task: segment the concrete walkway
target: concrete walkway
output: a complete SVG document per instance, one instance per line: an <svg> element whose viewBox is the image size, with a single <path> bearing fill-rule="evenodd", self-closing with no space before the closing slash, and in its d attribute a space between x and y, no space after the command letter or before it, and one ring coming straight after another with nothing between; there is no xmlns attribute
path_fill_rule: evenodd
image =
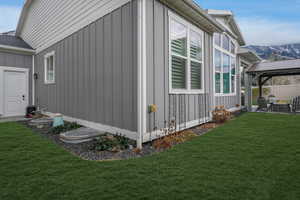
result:
<svg viewBox="0 0 300 200"><path fill-rule="evenodd" d="M21 116L19 117L15 117L1 118L0 116L0 123L9 122L23 121L30 120L30 119L25 118Z"/></svg>

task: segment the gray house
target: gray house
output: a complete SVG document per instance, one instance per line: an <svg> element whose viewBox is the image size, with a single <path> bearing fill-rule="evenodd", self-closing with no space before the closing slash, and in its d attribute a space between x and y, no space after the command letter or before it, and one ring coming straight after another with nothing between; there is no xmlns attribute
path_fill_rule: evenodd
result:
<svg viewBox="0 0 300 200"><path fill-rule="evenodd" d="M161 135L162 131L173 121L179 131L211 120L211 112L218 105L223 105L228 109L233 111L241 108L240 85L240 68L242 62L251 65L256 62L251 55L239 55L239 49L245 42L232 13L228 11L212 10L204 10L191 0L63 0L27 0L24 5L15 36L7 35L0 35L0 114L4 117L24 114L26 106L35 105L49 113L62 113L67 120L75 121L89 127L114 133L121 133L137 141L139 147L143 143Z"/></svg>

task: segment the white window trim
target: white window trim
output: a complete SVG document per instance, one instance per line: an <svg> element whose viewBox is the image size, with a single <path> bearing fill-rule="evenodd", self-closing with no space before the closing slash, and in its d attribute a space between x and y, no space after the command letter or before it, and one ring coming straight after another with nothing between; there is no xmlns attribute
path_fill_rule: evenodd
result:
<svg viewBox="0 0 300 200"><path fill-rule="evenodd" d="M204 94L205 90L205 85L204 77L205 70L204 59L204 32L200 29L182 18L176 14L170 11L168 11L169 19L169 39L168 37L169 43L169 93L172 94ZM190 45L190 30L192 30L199 34L201 34L202 38L202 61L196 60L190 57L190 48L187 48L187 57L182 56L178 55L174 55L182 58L187 59L186 76L186 83L187 89L173 89L172 86L172 59L171 38L171 20L174 20L186 26L188 30L187 31L187 44ZM201 63L201 81L202 89L191 89L191 80L190 67L191 61L199 63Z"/></svg>
<svg viewBox="0 0 300 200"><path fill-rule="evenodd" d="M218 97L219 96L236 96L237 94L237 64L238 66L237 59L237 55L231 53L231 43L232 41L235 45L235 52L237 52L237 50L238 46L236 41L229 35L226 33L222 33L228 36L230 40L229 42L230 44L229 51L226 51L228 50L222 48L223 44L223 35L221 38L221 46L216 45L215 43L214 36L213 37L213 79L214 95ZM223 93L223 53L227 54L230 58L230 64L229 62L230 68L230 75L229 77L230 81L230 93ZM216 49L220 51L221 53L221 64L222 62L221 71L221 93L216 93L215 86L216 88L215 76L216 72L215 67L215 51ZM235 64L236 62L235 69L236 69L235 76L235 91L233 94L231 91L232 91L231 78L231 63L232 57L235 58Z"/></svg>
<svg viewBox="0 0 300 200"><path fill-rule="evenodd" d="M55 51L51 51L53 52L47 53L44 57L44 83L47 84L55 84L55 71L56 73L55 66ZM53 81L51 81L47 80L47 59L52 56L53 56Z"/></svg>

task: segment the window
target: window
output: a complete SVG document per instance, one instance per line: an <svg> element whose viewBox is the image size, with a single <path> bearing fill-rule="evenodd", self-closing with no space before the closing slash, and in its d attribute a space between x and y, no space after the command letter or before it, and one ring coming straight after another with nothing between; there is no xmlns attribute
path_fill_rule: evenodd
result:
<svg viewBox="0 0 300 200"><path fill-rule="evenodd" d="M223 49L224 49L228 51L229 51L230 47L230 40L228 36L224 34L223 35L222 45Z"/></svg>
<svg viewBox="0 0 300 200"><path fill-rule="evenodd" d="M235 89L236 77L236 59L233 57L231 57L231 74L230 72L231 76L231 93L235 93Z"/></svg>
<svg viewBox="0 0 300 200"><path fill-rule="evenodd" d="M231 41L231 53L234 54L235 54L236 50L235 48L236 48L234 43Z"/></svg>
<svg viewBox="0 0 300 200"><path fill-rule="evenodd" d="M221 93L221 79L222 67L222 63L221 58L222 56L220 51L216 49L215 50L215 88L216 86L215 91L217 93Z"/></svg>
<svg viewBox="0 0 300 200"><path fill-rule="evenodd" d="M220 36L219 35L221 34L214 34L214 45L215 43L214 55L215 87L215 93L219 95L232 95L236 93L236 54L235 56L236 51L236 47L234 41L228 36L224 34ZM221 43L222 44L218 45L217 44L220 38L222 38Z"/></svg>
<svg viewBox="0 0 300 200"><path fill-rule="evenodd" d="M44 58L45 72L45 84L51 84L55 83L55 53L53 52L46 54Z"/></svg>
<svg viewBox="0 0 300 200"><path fill-rule="evenodd" d="M226 94L230 93L230 58L227 54L223 53L223 93Z"/></svg>
<svg viewBox="0 0 300 200"><path fill-rule="evenodd" d="M222 36L220 33L215 33L214 35L214 39L215 45L219 46L220 48L221 46L221 42L222 38L221 40Z"/></svg>
<svg viewBox="0 0 300 200"><path fill-rule="evenodd" d="M170 15L170 77L170 93L202 93L204 88L203 73L203 32L174 14L169 13Z"/></svg>

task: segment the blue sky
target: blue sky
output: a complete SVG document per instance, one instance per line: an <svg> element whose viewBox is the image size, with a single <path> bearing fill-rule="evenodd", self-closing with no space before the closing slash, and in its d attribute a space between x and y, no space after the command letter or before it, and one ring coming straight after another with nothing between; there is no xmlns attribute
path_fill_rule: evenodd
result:
<svg viewBox="0 0 300 200"><path fill-rule="evenodd" d="M248 44L259 44L263 45L292 43L296 42L300 42L300 0L196 0L202 8L209 9L222 9L234 11L235 16Z"/></svg>
<svg viewBox="0 0 300 200"><path fill-rule="evenodd" d="M300 42L300 0L196 0L203 9L224 9L233 11L244 35L248 44L268 45L273 44L282 44ZM21 9L23 4L23 0L0 0L0 32L8 31L15 29Z"/></svg>

